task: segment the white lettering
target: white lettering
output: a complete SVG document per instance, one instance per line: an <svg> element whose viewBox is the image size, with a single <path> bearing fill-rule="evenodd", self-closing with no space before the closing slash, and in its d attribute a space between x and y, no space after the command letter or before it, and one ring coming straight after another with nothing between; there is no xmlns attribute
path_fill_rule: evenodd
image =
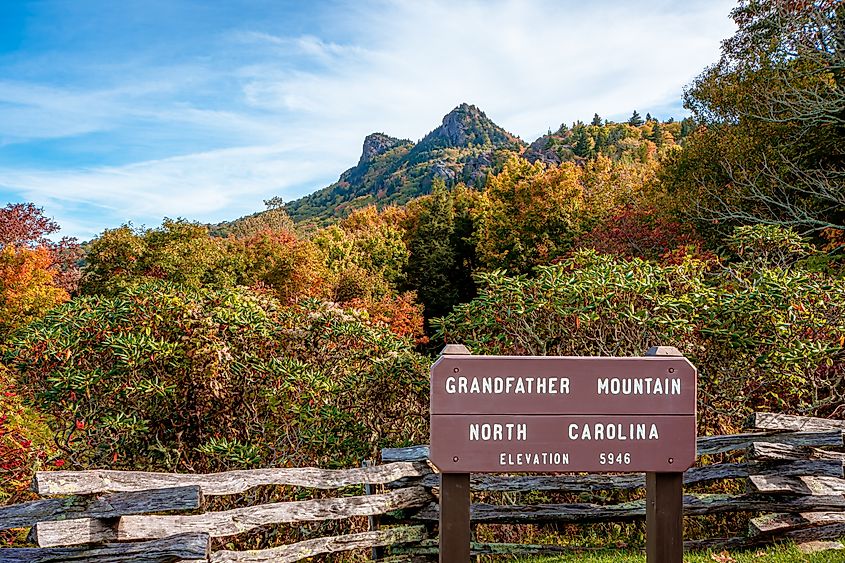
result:
<svg viewBox="0 0 845 563"><path fill-rule="evenodd" d="M604 394L609 394L609 385L608 378L598 378L598 388L597 392L599 395Z"/></svg>

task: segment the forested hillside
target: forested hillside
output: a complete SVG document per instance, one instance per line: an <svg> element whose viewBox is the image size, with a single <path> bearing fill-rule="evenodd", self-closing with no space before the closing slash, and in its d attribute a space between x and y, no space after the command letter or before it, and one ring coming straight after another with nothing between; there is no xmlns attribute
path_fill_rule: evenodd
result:
<svg viewBox="0 0 845 563"><path fill-rule="evenodd" d="M292 203L271 198L265 211L213 227L180 219L166 219L156 228L109 228L84 245L48 238L59 227L34 205L10 204L0 211L0 502L24 500L33 471L48 468L123 468L171 471L214 471L229 468L310 465L350 467L375 456L381 447L425 442L427 436L428 366L444 342L463 342L475 353L554 355L639 355L652 345L676 346L699 368L699 432L733 432L754 409L842 418L845 401L845 26L845 6L836 2L784 3L764 0L742 3L732 12L739 31L723 45L722 58L704 70L686 89L684 120L634 115L622 124L600 118L563 126L529 144L502 130L473 105L461 104L418 144L376 132L365 139L361 159L334 184ZM262 531L247 542L265 546L279 539Z"/></svg>
<svg viewBox="0 0 845 563"><path fill-rule="evenodd" d="M448 188L460 184L483 190L489 177L499 172L507 158L520 156L532 163L539 161L549 165L557 165L563 162L581 162L601 156L617 161L644 163L658 158L658 153L679 145L695 127L691 117L677 123L672 119L661 122L647 114L645 120L635 110L627 123L614 123L603 120L596 114L590 124L578 122L569 126L564 124L555 132L542 136L529 146L494 123L478 107L463 103L443 117L442 124L417 143L376 132L366 137L358 164L343 173L337 182L312 194L286 204L286 210L294 221L324 225L368 205L385 206L405 203L418 196L430 193L435 180L441 180ZM227 234L233 223L226 223L212 228L216 234Z"/></svg>

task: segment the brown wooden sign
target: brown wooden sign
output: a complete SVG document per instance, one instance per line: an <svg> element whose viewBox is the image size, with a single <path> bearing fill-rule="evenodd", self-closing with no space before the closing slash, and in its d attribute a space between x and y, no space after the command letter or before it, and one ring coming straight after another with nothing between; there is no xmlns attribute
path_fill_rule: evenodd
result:
<svg viewBox="0 0 845 563"><path fill-rule="evenodd" d="M682 472L695 462L696 370L685 358L652 356L631 358L586 357L514 357L443 355L433 366L431 372L431 460L443 473L494 472L618 472L622 471Z"/></svg>

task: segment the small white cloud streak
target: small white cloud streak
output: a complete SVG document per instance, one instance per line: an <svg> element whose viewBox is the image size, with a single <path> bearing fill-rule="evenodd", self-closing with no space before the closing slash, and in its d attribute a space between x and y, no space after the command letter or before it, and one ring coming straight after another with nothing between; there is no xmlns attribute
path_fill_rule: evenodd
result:
<svg viewBox="0 0 845 563"><path fill-rule="evenodd" d="M120 222L139 221L163 216L224 219L228 210L234 215L257 210L254 206L269 194L290 198L290 189L315 178L321 178L322 170L330 165L308 146L284 145L224 149L122 166L58 172L32 170L0 171L0 185L11 188L23 186L22 194L30 200L46 206L48 213L64 205L92 204Z"/></svg>
<svg viewBox="0 0 845 563"><path fill-rule="evenodd" d="M421 0L356 4L336 8L334 25L338 37L282 37L250 29L223 33L224 49L244 53L237 65L215 68L214 60L206 66L155 69L110 89L77 91L0 81L0 144L42 138L60 138L98 131L119 131L137 122L164 130L181 128L189 133L227 140L220 149L111 167L51 170L0 168L0 185L34 200L61 219L63 206L88 205L108 212L110 225L68 216L64 232L85 237L119 221L154 221L165 215L205 220L217 220L255 211L261 199L279 194L290 200L314 189L356 161L364 134L375 131L417 140L438 124L441 116L462 101L477 104L496 122L530 142L549 128L593 116L620 117L677 102L683 86L719 56L719 42L735 31L728 15L734 1L668 2L562 2ZM212 89L225 82L232 99L210 103L190 96L192 89Z"/></svg>

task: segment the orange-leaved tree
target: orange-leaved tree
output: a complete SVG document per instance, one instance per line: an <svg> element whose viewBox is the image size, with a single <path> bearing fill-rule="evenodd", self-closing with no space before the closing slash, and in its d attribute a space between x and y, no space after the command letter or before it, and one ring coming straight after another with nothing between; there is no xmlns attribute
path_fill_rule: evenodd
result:
<svg viewBox="0 0 845 563"><path fill-rule="evenodd" d="M79 256L79 248L73 239L65 238L58 242L50 241L47 236L59 230L58 224L43 215L43 210L30 203L22 204L9 204L0 209L0 333L5 333L40 316L53 307L69 299L69 292L75 290L79 277L79 272L76 262Z"/></svg>

